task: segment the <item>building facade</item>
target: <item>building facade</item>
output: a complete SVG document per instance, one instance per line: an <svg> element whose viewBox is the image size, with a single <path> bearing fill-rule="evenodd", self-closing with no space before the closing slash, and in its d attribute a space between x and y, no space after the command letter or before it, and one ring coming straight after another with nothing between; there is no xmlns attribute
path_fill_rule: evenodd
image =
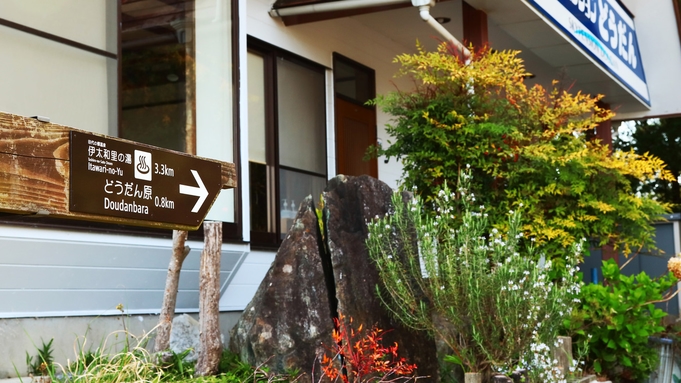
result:
<svg viewBox="0 0 681 383"><path fill-rule="evenodd" d="M429 50L447 38L425 21L410 0L89 0L8 0L0 2L0 44L3 60L0 82L0 111L21 116L45 116L55 123L237 164L238 188L222 191L206 219L223 222L220 306L227 328L249 302L269 266L302 198L311 194L316 200L328 179L338 174L370 174L396 187L402 170L396 161L361 161L367 145L389 141L384 129L391 117L364 104L376 95L412 86L407 79L393 78L398 68L391 60L398 54L415 51L417 39ZM467 44L489 44L494 50L519 49L533 77L528 82L549 85L555 77L573 83L573 90L605 95L604 102L617 113L616 120L681 115L681 49L677 0L448 0L430 4L428 11L450 35ZM57 338L57 358L67 359L75 335L90 331L101 337L119 326L115 319L124 314L143 330L150 330L161 307L171 249L170 231L8 214L0 216L0 336L13 345L0 353L0 359L21 363L33 340ZM198 312L198 268L203 236L200 230L189 235L191 251L182 269L177 308L178 313ZM0 377L13 374L12 364L0 366Z"/></svg>

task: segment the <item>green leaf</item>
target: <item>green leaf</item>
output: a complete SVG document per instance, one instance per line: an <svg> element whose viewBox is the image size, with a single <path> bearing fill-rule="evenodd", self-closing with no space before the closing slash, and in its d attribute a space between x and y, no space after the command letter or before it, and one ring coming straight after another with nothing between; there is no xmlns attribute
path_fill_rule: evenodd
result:
<svg viewBox="0 0 681 383"><path fill-rule="evenodd" d="M631 352L631 345L627 339L623 337L619 339L617 343L621 347L627 352Z"/></svg>
<svg viewBox="0 0 681 383"><path fill-rule="evenodd" d="M596 360L595 360L593 364L594 371L598 374L600 374L602 371L602 367L600 361Z"/></svg>
<svg viewBox="0 0 681 383"><path fill-rule="evenodd" d="M443 359L445 362L454 364L459 365L462 367L464 367L463 361L457 356L455 355L445 355Z"/></svg>
<svg viewBox="0 0 681 383"><path fill-rule="evenodd" d="M626 366L627 367L632 367L633 364L632 363L630 358L625 355L622 355L621 357L621 361L622 365Z"/></svg>
<svg viewBox="0 0 681 383"><path fill-rule="evenodd" d="M617 360L617 356L613 353L604 352L602 356L602 359L607 362L614 362Z"/></svg>

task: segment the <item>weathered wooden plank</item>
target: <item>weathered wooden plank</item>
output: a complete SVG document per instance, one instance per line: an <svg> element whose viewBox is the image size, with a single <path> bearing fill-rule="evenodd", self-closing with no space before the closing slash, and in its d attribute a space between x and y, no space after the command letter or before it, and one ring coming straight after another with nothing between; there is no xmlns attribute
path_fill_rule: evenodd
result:
<svg viewBox="0 0 681 383"><path fill-rule="evenodd" d="M68 213L67 197L68 193L68 177L69 169L65 161L52 158L28 157L0 152L0 210L17 213L63 214Z"/></svg>
<svg viewBox="0 0 681 383"><path fill-rule="evenodd" d="M222 189L229 189L237 187L237 177L236 168L235 164L231 163L222 163L221 171L222 181Z"/></svg>
<svg viewBox="0 0 681 383"><path fill-rule="evenodd" d="M21 214L36 214L90 221L115 223L160 228L195 230L198 226L191 226L117 217L103 216L69 211L70 141L70 132L75 131L107 138L106 136L52 123L44 123L31 118L0 112L0 211ZM221 166L220 180L222 190L236 187L236 169L235 164L202 158L200 159L217 163ZM150 146L127 140L116 139L139 146Z"/></svg>

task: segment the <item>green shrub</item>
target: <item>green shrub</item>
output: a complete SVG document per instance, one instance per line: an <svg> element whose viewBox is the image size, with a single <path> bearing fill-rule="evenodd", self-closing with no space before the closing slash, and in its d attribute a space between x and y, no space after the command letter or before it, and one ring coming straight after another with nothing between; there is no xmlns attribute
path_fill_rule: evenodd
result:
<svg viewBox="0 0 681 383"><path fill-rule="evenodd" d="M54 365L53 350L52 346L54 339L50 339L46 344L43 339L41 348L36 346L37 355L32 356L26 351L26 357L27 371L29 375L42 376L50 375L54 370Z"/></svg>
<svg viewBox="0 0 681 383"><path fill-rule="evenodd" d="M367 248L378 269L381 283L377 288L385 306L401 321L412 328L429 332L445 342L453 353L446 359L463 366L467 372L482 372L488 375L494 371L507 372L517 367L531 367L539 382L559 381L560 377L549 354L564 319L569 316L578 287L573 264L561 269L566 273L554 283L549 276L550 261L543 265L531 239L526 239L520 230L521 212L507 212L507 233L490 227L486 207L480 206L479 210L472 207L476 199L469 189L470 174L460 175L460 185L454 194L446 186L431 199L435 215L424 214L425 205L419 197L405 203L397 193L393 198L394 211L368 225ZM568 251L579 254L579 245ZM459 207L464 212L457 218ZM573 254L567 259L577 259Z"/></svg>
<svg viewBox="0 0 681 383"><path fill-rule="evenodd" d="M524 203L522 230L543 245L548 258L558 262L566 255L564 249L584 238L596 240L601 244L611 243L628 253L642 245L653 246L651 219L665 212L667 206L646 195L636 195L630 185L629 177L644 182L657 179L676 181L662 161L652 155L610 150L606 145L586 137L598 124L611 118L614 114L598 105L601 96L568 93L557 80L550 91L540 86L527 86L525 80L529 75L517 51L496 52L485 50L474 52L469 63L464 63L442 45L437 52L425 52L420 47L417 54L402 54L394 60L401 65L400 74L411 78L416 86L413 90L392 92L377 99L376 104L394 118L386 130L390 137L387 148L377 148L374 154L402 160L404 188L418 187L417 193L427 199L432 198L443 183L449 182L452 190L459 171L468 163L474 176L471 188L481 204L485 204L491 225L501 230L507 225L506 213Z"/></svg>
<svg viewBox="0 0 681 383"><path fill-rule="evenodd" d="M670 273L658 279L652 279L644 272L634 276L621 275L619 267L614 260L603 261L602 271L604 279L604 284L591 284L583 286L581 290L581 304L565 324L576 334L573 338L576 345L589 343L589 350L586 365L598 374L603 374L617 382L641 382L658 366L658 352L649 346L649 337L661 333L664 329L660 321L667 313L654 307L654 303L663 300L663 294L677 282L676 278Z"/></svg>
<svg viewBox="0 0 681 383"><path fill-rule="evenodd" d="M253 367L241 361L237 355L225 350L219 363L218 374L214 376L195 377L195 362L189 362L185 360L190 350L180 353L171 352L160 354L152 354L145 347L148 340L146 335L139 339L126 331L118 331L111 334L98 345L94 350L86 348L87 340L83 337L77 339L76 359L65 366L54 364L54 368L48 371L49 376L53 382L74 383L111 383L154 382L159 383L170 382L205 383L241 383L246 382L261 383L292 382L300 380L298 371L289 371L285 374L273 374L264 366ZM116 339L115 345L108 344L111 339ZM124 337L124 341L117 341L122 333ZM44 344L42 349L46 350L50 348ZM117 351L122 344L122 350Z"/></svg>

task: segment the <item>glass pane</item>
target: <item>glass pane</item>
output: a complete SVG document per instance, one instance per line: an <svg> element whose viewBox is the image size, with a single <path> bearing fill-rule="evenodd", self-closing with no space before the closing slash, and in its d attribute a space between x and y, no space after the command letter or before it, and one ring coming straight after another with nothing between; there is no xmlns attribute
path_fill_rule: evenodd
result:
<svg viewBox="0 0 681 383"><path fill-rule="evenodd" d="M2 0L0 4L0 15L5 19L45 32L113 53L117 52L116 45L115 24L116 18L116 2L108 0L60 0L56 1L34 0ZM108 27L114 28L107 32Z"/></svg>
<svg viewBox="0 0 681 383"><path fill-rule="evenodd" d="M334 76L335 92L341 95L364 104L374 97L374 89L373 78L371 70L363 68L359 65L352 65L344 60L336 58L334 58Z"/></svg>
<svg viewBox="0 0 681 383"><path fill-rule="evenodd" d="M52 122L103 134L111 134L117 127L117 81L118 73L116 60L11 28L2 26L0 30L0 51L4 52L0 72L0 83L5 91L0 93L0 110L26 116L40 115L49 117ZM8 1L0 0L0 17L20 24L92 46L116 54L117 28L116 2L100 0L64 0L60 1L22 0Z"/></svg>
<svg viewBox="0 0 681 383"><path fill-rule="evenodd" d="M270 190L268 183L268 170L266 165L261 163L249 162L249 173L250 183L249 187L250 197L250 213L251 231L274 233L276 229L273 223L272 214Z"/></svg>
<svg viewBox="0 0 681 383"><path fill-rule="evenodd" d="M194 0L194 18L195 30L194 35L195 81L196 155L228 162L235 162L234 149L232 75L232 18L229 1ZM231 189L221 191L215 203L205 219L227 222L235 222L235 190Z"/></svg>
<svg viewBox="0 0 681 383"><path fill-rule="evenodd" d="M319 200L320 196L326 185L327 181L324 177L318 177L283 169L280 169L280 182L279 207L281 226L281 238L283 239L290 228L297 213L300 204L305 197L311 195L316 204Z"/></svg>
<svg viewBox="0 0 681 383"><path fill-rule="evenodd" d="M265 82L264 63L264 57L248 51L247 59L248 71L248 134L249 146L250 212L251 230L257 232L265 232L272 233L276 232L273 204L274 199L271 195L271 186L269 182L266 152Z"/></svg>
<svg viewBox="0 0 681 383"><path fill-rule="evenodd" d="M266 164L266 154L265 97L264 58L254 53L249 52L247 57L248 73L248 123L249 145L249 160L255 162Z"/></svg>
<svg viewBox="0 0 681 383"><path fill-rule="evenodd" d="M325 95L325 81L323 72L315 71L282 58L277 60L277 82L280 164L290 167L322 174L326 174Z"/></svg>
<svg viewBox="0 0 681 383"><path fill-rule="evenodd" d="M182 2L175 2L171 5L156 1L144 0L136 2L126 2L121 5L122 31L121 37L122 63L122 81L120 90L122 105L120 136L129 139L175 150L184 151L193 149L194 119L193 107L195 87L192 61L194 38L193 0Z"/></svg>

